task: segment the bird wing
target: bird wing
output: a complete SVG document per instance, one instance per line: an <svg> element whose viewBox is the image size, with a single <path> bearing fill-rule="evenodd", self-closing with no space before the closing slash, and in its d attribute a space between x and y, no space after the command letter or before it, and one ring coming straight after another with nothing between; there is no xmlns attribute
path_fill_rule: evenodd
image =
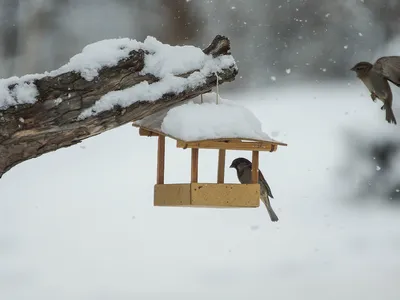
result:
<svg viewBox="0 0 400 300"><path fill-rule="evenodd" d="M388 80L397 86L400 87L400 56L386 56L378 59L373 66L373 68L376 72L380 73Z"/></svg>
<svg viewBox="0 0 400 300"><path fill-rule="evenodd" d="M269 197L274 198L272 194L272 192L268 184L261 171L259 169L259 182L264 185L267 191L267 193Z"/></svg>

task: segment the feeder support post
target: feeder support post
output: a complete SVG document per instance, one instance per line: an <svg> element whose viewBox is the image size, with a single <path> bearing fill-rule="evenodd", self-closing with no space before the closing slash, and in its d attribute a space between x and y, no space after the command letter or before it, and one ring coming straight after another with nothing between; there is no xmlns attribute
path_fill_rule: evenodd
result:
<svg viewBox="0 0 400 300"><path fill-rule="evenodd" d="M252 151L252 183L258 183L258 178L259 160L259 151Z"/></svg>
<svg viewBox="0 0 400 300"><path fill-rule="evenodd" d="M165 162L165 136L163 135L159 135L158 138L158 144L157 163L157 184L164 184L164 180Z"/></svg>
<svg viewBox="0 0 400 300"><path fill-rule="evenodd" d="M218 170L217 179L217 183L222 184L224 183L225 168L225 164L226 150L224 149L219 149L218 162Z"/></svg>
<svg viewBox="0 0 400 300"><path fill-rule="evenodd" d="M191 153L191 182L193 183L197 183L198 181L198 165L199 153L199 149L197 148L192 148Z"/></svg>

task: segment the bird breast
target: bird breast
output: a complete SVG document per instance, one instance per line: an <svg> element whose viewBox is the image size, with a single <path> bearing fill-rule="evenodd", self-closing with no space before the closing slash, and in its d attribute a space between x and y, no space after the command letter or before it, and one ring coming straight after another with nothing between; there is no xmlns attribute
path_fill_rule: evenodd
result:
<svg viewBox="0 0 400 300"><path fill-rule="evenodd" d="M250 167L246 167L248 168L244 168L240 173L240 175L238 172L239 181L243 184L248 184L252 182L252 172Z"/></svg>
<svg viewBox="0 0 400 300"><path fill-rule="evenodd" d="M367 76L360 77L360 78L371 93L375 93L374 89L370 76L366 75Z"/></svg>
<svg viewBox="0 0 400 300"><path fill-rule="evenodd" d="M360 78L366 86L370 92L375 94L382 101L390 97L391 97L391 90L389 85L386 79L380 74L371 70L366 76L360 77Z"/></svg>

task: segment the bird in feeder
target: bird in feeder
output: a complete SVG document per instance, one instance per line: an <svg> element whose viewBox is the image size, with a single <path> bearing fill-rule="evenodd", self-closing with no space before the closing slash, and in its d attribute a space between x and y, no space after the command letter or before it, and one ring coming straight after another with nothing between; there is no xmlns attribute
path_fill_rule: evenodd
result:
<svg viewBox="0 0 400 300"><path fill-rule="evenodd" d="M210 93L201 99L174 107L169 107L161 111L134 122L132 126L139 127L140 136L158 136L157 167L157 179L154 189L154 206L226 208L255 208L260 206L260 197L268 209L272 222L279 221L270 204L269 197L273 197L269 187L258 167L259 163L259 152L275 152L279 146L287 146L287 144L274 140L262 131L261 123L250 111L245 108L222 99L217 94L218 104L215 99L215 94ZM191 173L190 182L182 183L166 183L164 179L165 155L165 141L167 137L176 141L176 148L191 149ZM224 182L226 150L247 151L252 151L252 162L246 161L248 179L242 177L241 184L233 184ZM218 164L216 182L199 182L198 169L200 151L203 149L213 149L218 150ZM250 126L240 126L246 123Z"/></svg>
<svg viewBox="0 0 400 300"><path fill-rule="evenodd" d="M241 184L248 184L252 183L252 163L245 158L240 157L233 160L230 167L236 169L238 178ZM276 222L279 220L277 216L271 206L270 202L269 197L273 198L271 190L261 171L262 170L258 170L258 182L260 185L260 197L262 201L265 205L270 217L272 222Z"/></svg>

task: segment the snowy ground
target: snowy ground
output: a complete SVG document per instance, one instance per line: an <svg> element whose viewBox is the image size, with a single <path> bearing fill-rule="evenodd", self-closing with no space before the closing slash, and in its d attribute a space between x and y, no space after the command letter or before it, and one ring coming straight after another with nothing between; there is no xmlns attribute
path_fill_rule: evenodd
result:
<svg viewBox="0 0 400 300"><path fill-rule="evenodd" d="M399 299L400 252L400 211L379 202L361 207L348 199L355 182L348 179L344 189L338 174L347 149L342 135L345 128L355 128L378 136L383 132L397 132L400 127L386 124L379 104L373 104L361 83L354 81L350 87L347 83L306 85L251 91L247 94L221 95L225 98L241 101L263 121L264 130L274 138L289 144L276 152L261 154L260 166L273 191L272 205L281 220L276 224L271 222L264 207L256 209L228 209L224 210L152 207L152 194L155 177L156 140L138 136L137 130L128 125L88 140L79 145L48 154L17 166L0 180L0 299L14 300L27 299L97 299L246 299L364 299ZM166 181L171 182L185 182L190 178L189 168L190 152L175 148L172 141L167 144ZM216 178L216 151L202 151L200 155L200 180L213 183ZM240 154L250 158L250 153L227 152L227 163ZM234 170L226 169L226 181L237 182ZM395 113L400 120L400 109L395 109ZM400 100L398 92L396 105L400 108Z"/></svg>

